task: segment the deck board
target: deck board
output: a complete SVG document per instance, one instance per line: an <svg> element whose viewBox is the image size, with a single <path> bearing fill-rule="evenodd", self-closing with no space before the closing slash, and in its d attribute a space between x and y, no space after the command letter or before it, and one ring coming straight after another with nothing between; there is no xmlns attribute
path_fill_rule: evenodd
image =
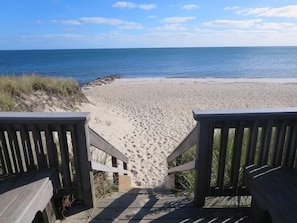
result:
<svg viewBox="0 0 297 223"><path fill-rule="evenodd" d="M207 201L208 206L204 208L195 207L192 198L185 196L176 196L168 191L167 190L154 188L146 189L135 188L125 193L115 193L98 201L96 206L94 209L83 212L68 216L64 222L83 222L88 220L95 223L98 222L154 222L158 223L161 222L204 222L250 222L248 216L249 208L243 207L232 208L237 206L233 203L238 199L222 198L208 198Z"/></svg>
<svg viewBox="0 0 297 223"><path fill-rule="evenodd" d="M274 221L279 222L296 222L297 214L297 170L290 168L285 168L277 167L275 168L266 166L261 168L253 167L248 168L246 174L245 178L246 184L251 193L253 197L259 204L264 211L268 211Z"/></svg>
<svg viewBox="0 0 297 223"><path fill-rule="evenodd" d="M51 182L50 177L54 171L50 169L46 169L41 171L33 171L28 173L18 174L0 180L0 222L31 222L35 216L38 211L43 211L53 195L53 186Z"/></svg>

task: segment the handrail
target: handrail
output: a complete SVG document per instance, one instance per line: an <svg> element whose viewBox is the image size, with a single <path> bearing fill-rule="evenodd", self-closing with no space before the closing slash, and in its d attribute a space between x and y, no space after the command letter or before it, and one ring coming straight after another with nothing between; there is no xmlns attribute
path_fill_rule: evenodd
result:
<svg viewBox="0 0 297 223"><path fill-rule="evenodd" d="M95 162L92 161L91 163L93 171L94 170L96 170L106 172L116 173L129 174L129 171L124 169L112 167L106 166L106 165Z"/></svg>
<svg viewBox="0 0 297 223"><path fill-rule="evenodd" d="M102 137L91 128L89 126L89 130L90 144L95 147L108 154L124 162L124 163L128 163L129 162L129 158L127 157L113 146L109 143Z"/></svg>
<svg viewBox="0 0 297 223"><path fill-rule="evenodd" d="M194 160L192 161L191 161L187 163L181 165L168 169L168 174L177 172L181 172L189 170L195 169L195 160Z"/></svg>
<svg viewBox="0 0 297 223"><path fill-rule="evenodd" d="M287 119L294 118L297 114L297 108L291 107L287 107L289 108L269 108L247 109L237 109L215 110L194 110L193 112L193 116L196 121L205 120L217 121L224 120L228 119L229 121L236 120L245 120L245 119L249 120L258 119L265 120L273 118L274 119L281 119L285 118Z"/></svg>
<svg viewBox="0 0 297 223"><path fill-rule="evenodd" d="M3 123L10 123L11 121L15 121L19 123L26 123L31 122L29 123L42 122L54 122L52 123L61 122L69 122L71 123L77 121L89 121L89 113L87 112L0 112L0 122Z"/></svg>
<svg viewBox="0 0 297 223"><path fill-rule="evenodd" d="M186 137L177 147L167 158L167 162L170 162L182 154L196 144L197 138L197 132L195 127Z"/></svg>
<svg viewBox="0 0 297 223"><path fill-rule="evenodd" d="M93 161L91 163L92 169L94 170L113 173L113 182L117 184L119 183L119 173L121 173L128 176L129 172L127 167L128 161L129 163L129 158L127 157L117 149L113 146L97 133L92 129L89 126L89 129L90 145L97 149L98 149L110 155L111 155L112 164L112 168L104 164ZM123 168L118 168L118 160L122 161L123 164Z"/></svg>

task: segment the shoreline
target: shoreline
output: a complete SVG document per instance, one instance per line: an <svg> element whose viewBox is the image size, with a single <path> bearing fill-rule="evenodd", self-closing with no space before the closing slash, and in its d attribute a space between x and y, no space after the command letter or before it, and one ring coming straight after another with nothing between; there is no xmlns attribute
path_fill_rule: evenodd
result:
<svg viewBox="0 0 297 223"><path fill-rule="evenodd" d="M108 84L111 84L115 82L120 83L157 83L157 82L164 83L162 82L169 83L167 82L174 83L186 83L190 82L209 83L247 83L279 83L283 84L288 83L297 83L297 78L216 78L204 77L206 78L199 77L195 78L191 77L136 77L138 78L132 77L122 77L118 75L112 75L110 76L100 77L86 83L80 86L82 90L87 90L96 87Z"/></svg>
<svg viewBox="0 0 297 223"><path fill-rule="evenodd" d="M240 109L297 107L297 79L248 79L205 79L165 78L120 78L109 84L94 87L83 91L91 104L82 104L81 111L91 111L90 126L115 147L129 157L130 161L128 165L134 185L140 187L151 187L164 185L164 178L167 174L167 165L166 158L187 135L196 123L192 114L192 110L227 109Z"/></svg>
<svg viewBox="0 0 297 223"><path fill-rule="evenodd" d="M206 78L199 77L195 78L191 77L141 77L137 78L133 77L133 78L126 77L122 77L116 81L121 80L119 81L130 82L128 81L135 82L139 82L146 81L144 82L157 81L163 81L182 82L187 82L196 81L201 83L202 82L213 82L226 83L231 82L231 83L235 82L239 82L241 83L246 82L250 82L255 83L253 82L266 83L297 83L297 78L216 78L204 77Z"/></svg>

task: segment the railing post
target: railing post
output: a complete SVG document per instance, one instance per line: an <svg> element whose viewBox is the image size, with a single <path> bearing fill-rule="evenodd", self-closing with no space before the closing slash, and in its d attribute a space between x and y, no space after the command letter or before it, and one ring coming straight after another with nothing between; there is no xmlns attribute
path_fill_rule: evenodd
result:
<svg viewBox="0 0 297 223"><path fill-rule="evenodd" d="M211 126L209 121L203 120L199 120L196 127L197 129L197 145L195 171L195 175L194 202L196 206L204 206L205 202L205 198L208 194L209 184L210 184L212 157L212 151L209 145L212 144L213 138L213 133L211 130Z"/></svg>
<svg viewBox="0 0 297 223"><path fill-rule="evenodd" d="M84 206L88 208L89 207L94 207L95 197L93 178L93 174L91 164L90 142L89 137L89 130L87 122L84 123L80 123L76 125L75 134L76 134L77 144L78 145L77 152L79 158L78 159L78 170L76 170L80 172L80 186L82 194Z"/></svg>
<svg viewBox="0 0 297 223"><path fill-rule="evenodd" d="M123 162L123 168L124 170L128 170L127 165L127 163L125 162ZM127 175L127 173L123 174L126 175Z"/></svg>
<svg viewBox="0 0 297 223"><path fill-rule="evenodd" d="M114 184L118 184L118 180L119 176L118 175L120 174L116 173L113 173L113 182ZM118 168L116 167L118 167L117 162L117 158L113 156L112 157L112 167Z"/></svg>
<svg viewBox="0 0 297 223"><path fill-rule="evenodd" d="M182 174L179 172L177 172L173 174L174 178L174 182L175 186L176 189L180 189L182 188L181 183L182 177L180 175ZM175 166L179 166L181 165L181 161L182 159L181 155L177 157L175 161Z"/></svg>

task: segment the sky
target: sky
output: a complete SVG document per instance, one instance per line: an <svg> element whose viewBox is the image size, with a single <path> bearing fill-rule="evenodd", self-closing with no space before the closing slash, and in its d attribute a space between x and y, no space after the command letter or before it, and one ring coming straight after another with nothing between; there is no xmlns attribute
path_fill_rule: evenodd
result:
<svg viewBox="0 0 297 223"><path fill-rule="evenodd" d="M0 50L31 49L75 49L98 48L139 48L162 47L207 47L230 46L297 46L297 0L220 0L216 1L204 0L188 0L184 1L176 0L138 0L124 1L102 0L0 0Z"/></svg>

